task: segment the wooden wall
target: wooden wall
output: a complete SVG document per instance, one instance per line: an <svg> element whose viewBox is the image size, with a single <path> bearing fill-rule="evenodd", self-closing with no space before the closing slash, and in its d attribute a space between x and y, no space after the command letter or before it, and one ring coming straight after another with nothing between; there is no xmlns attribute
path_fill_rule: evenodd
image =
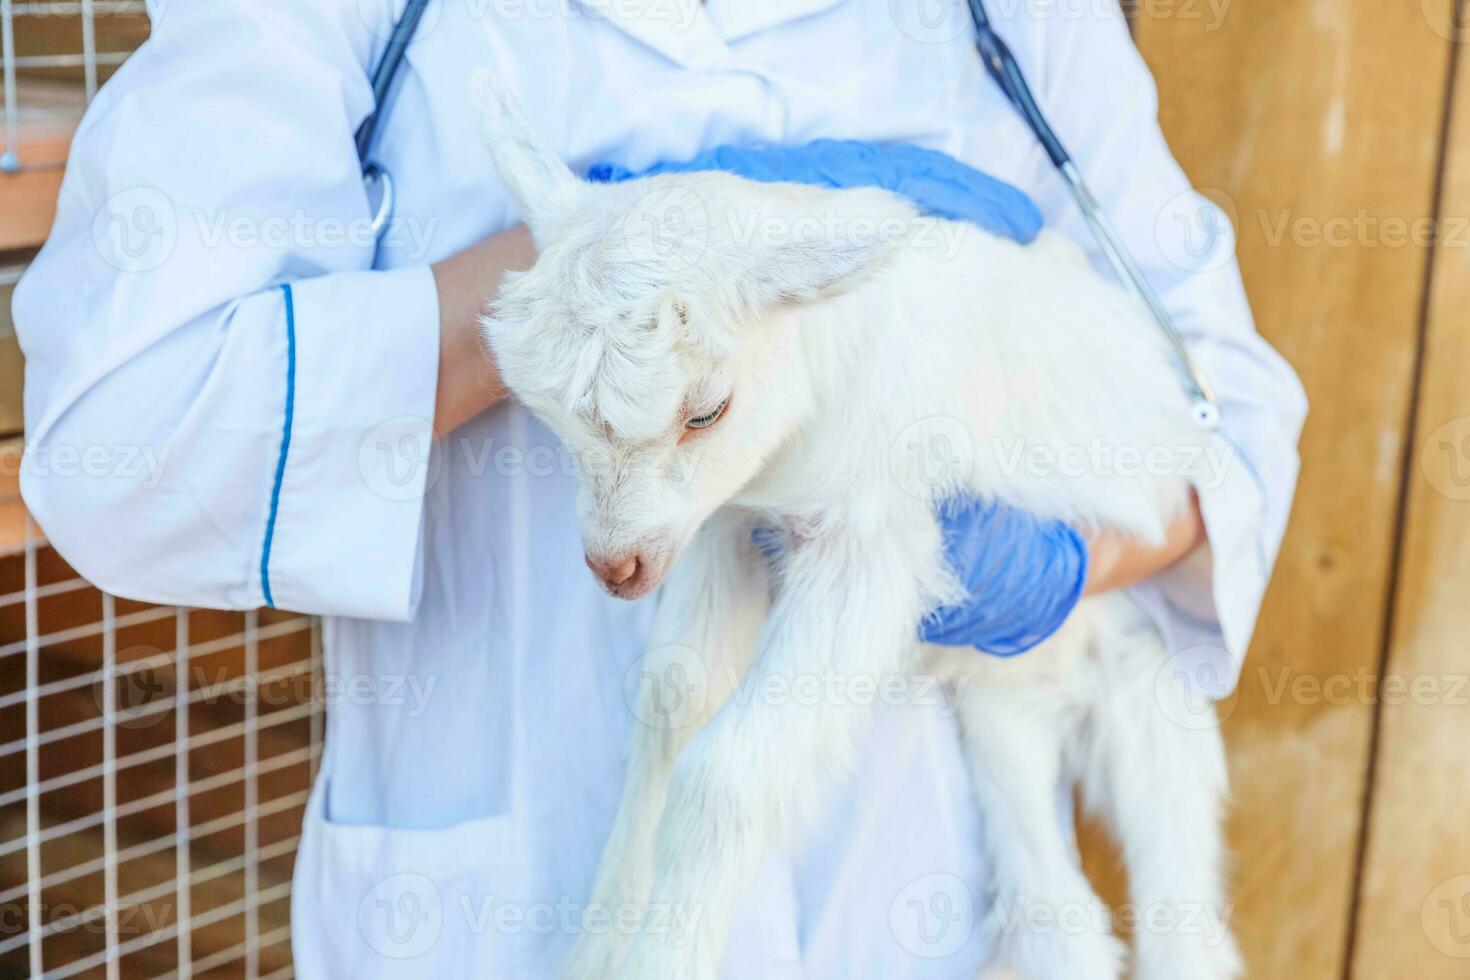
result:
<svg viewBox="0 0 1470 980"><path fill-rule="evenodd" d="M1196 184L1228 197L1238 218L1239 255L1261 332L1298 368L1312 401L1297 507L1236 702L1226 706L1235 798L1231 835L1236 857L1234 921L1254 977L1296 980L1470 977L1470 687L1470 418L1470 71L1461 62L1453 0L1366 3L1349 0L1249 0L1164 4L1139 0L1135 35L1161 86L1161 119L1172 146Z"/></svg>

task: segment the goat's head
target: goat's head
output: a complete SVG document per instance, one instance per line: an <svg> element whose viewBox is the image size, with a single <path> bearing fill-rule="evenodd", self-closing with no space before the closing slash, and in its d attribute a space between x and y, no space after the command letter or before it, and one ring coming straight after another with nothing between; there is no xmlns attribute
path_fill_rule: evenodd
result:
<svg viewBox="0 0 1470 980"><path fill-rule="evenodd" d="M540 141L493 76L480 72L474 86L498 171L538 244L539 257L531 271L507 277L483 327L506 385L559 436L580 466L579 514L588 563L610 592L623 598L641 598L661 581L679 548L708 516L748 483L800 422L808 402L792 308L834 295L872 270L892 246L880 218L902 221L913 212L886 192L843 192L842 213L868 215L859 234L832 221L837 192L786 185L759 185L722 173L673 174L606 186L581 181Z"/></svg>

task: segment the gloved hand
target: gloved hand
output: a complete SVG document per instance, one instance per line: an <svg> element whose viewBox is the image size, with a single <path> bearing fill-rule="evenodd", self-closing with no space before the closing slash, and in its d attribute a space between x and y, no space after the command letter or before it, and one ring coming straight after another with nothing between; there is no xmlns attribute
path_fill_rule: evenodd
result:
<svg viewBox="0 0 1470 980"><path fill-rule="evenodd" d="M968 595L965 601L933 610L919 626L925 642L970 647L1006 657L1033 648L1060 627L1081 597L1088 566L1087 544L1075 529L995 502L961 498L938 507L948 561ZM910 145L823 140L800 146L717 147L683 163L663 163L637 174L607 162L591 168L589 179L610 182L668 172L721 170L759 181L805 183L836 188L879 186L907 197L928 213L953 220L969 221L989 231L1024 243L1033 240L1042 227L1042 217L1025 193L942 154Z"/></svg>
<svg viewBox="0 0 1470 980"><path fill-rule="evenodd" d="M977 171L941 153L908 144L876 144L853 141L820 140L798 146L715 147L683 163L661 163L637 173L608 162L592 166L587 178L596 182L615 182L662 173L720 170L758 181L799 183L836 188L877 186L907 197L930 215L973 223L993 233L1028 244L1042 229L1042 216L1026 194L1014 187Z"/></svg>
<svg viewBox="0 0 1470 980"><path fill-rule="evenodd" d="M1045 520L998 502L964 498L945 502L938 509L948 562L967 594L963 602L934 609L920 624L920 636L927 642L953 646L970 645L1001 657L1024 653L1047 638L1059 628L1080 600L1087 576L1089 554L1085 539L1071 526L1055 520Z"/></svg>

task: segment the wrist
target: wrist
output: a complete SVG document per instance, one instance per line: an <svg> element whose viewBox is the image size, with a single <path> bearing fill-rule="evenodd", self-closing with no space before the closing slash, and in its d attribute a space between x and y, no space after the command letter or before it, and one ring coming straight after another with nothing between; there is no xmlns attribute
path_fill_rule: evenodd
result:
<svg viewBox="0 0 1470 980"><path fill-rule="evenodd" d="M1163 544L1159 546L1142 545L1128 537L1108 532L1095 532L1085 536L1090 556L1084 595L1093 595L1131 587L1162 573L1186 557L1206 541L1205 528L1197 497L1192 492L1189 504L1168 528Z"/></svg>
<svg viewBox="0 0 1470 980"><path fill-rule="evenodd" d="M432 266L439 303L440 335L439 373L434 422L435 435L444 435L490 407L507 394L490 351L483 344L480 322L507 271L528 269L535 261L535 248L528 230L521 224L488 237Z"/></svg>

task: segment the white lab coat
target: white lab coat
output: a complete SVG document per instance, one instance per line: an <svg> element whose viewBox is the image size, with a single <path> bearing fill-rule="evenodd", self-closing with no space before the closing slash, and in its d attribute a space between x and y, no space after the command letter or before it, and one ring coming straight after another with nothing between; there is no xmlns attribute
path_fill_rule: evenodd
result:
<svg viewBox="0 0 1470 980"><path fill-rule="evenodd" d="M912 141L953 155L1029 191L1053 226L1093 245L1062 183L975 57L963 0L488 0L434 0L412 47L376 155L398 179L398 217L375 262L352 134L371 106L369 75L403 0L174 0L157 6L154 36L100 93L77 135L53 236L16 292L15 319L27 359L25 500L62 555L106 590L151 601L237 608L266 604L323 615L331 698L324 765L312 797L296 874L293 942L301 977L547 977L571 940L619 790L629 708L622 692L651 609L606 598L583 567L569 470L554 438L519 406L506 402L429 448L437 362L437 305L428 264L514 221L466 97L466 74L488 62L509 76L536 125L576 169L607 159L637 168L720 144L841 138ZM1291 371L1254 332L1226 234L1175 164L1156 125L1154 86L1116 11L1067 2L996 6L995 13L1051 119L1171 308L1222 396L1233 462L1199 489L1212 547L1208 556L1138 591L1193 679L1210 694L1233 686L1287 516L1305 400ZM734 933L725 974L732 978L972 978L984 956L979 838L952 724L931 705L881 709L863 769L841 792L814 843L771 860Z"/></svg>

